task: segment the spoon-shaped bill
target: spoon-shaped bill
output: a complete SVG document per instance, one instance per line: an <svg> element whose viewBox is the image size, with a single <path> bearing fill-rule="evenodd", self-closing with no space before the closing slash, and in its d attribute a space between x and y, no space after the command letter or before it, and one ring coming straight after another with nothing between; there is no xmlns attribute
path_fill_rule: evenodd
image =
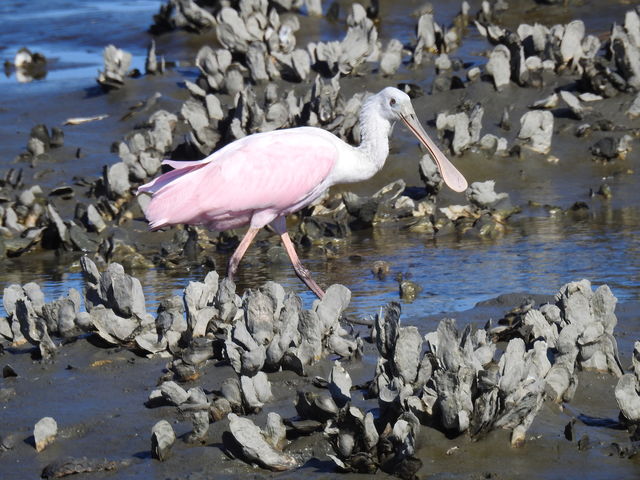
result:
<svg viewBox="0 0 640 480"><path fill-rule="evenodd" d="M401 117L408 129L414 134L427 149L437 165L444 181L451 189L457 192L462 192L468 187L468 183L464 177L445 156L444 154L431 139L425 131L418 120L416 114L402 115Z"/></svg>

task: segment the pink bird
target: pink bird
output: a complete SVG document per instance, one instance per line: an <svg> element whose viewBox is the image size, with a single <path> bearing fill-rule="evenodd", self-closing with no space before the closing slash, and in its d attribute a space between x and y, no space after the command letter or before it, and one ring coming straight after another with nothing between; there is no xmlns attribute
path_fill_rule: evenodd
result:
<svg viewBox="0 0 640 480"><path fill-rule="evenodd" d="M461 173L453 166L420 125L408 95L389 86L365 101L360 114L361 145L353 147L329 132L316 127L301 127L254 134L237 140L199 161L163 161L175 169L140 187L137 191L153 194L145 213L152 230L178 224L203 225L211 229L222 231L249 225L248 230L230 259L227 274L232 280L243 256L260 229L270 223L279 235L298 277L321 299L324 293L300 261L286 229L285 216L297 211L317 200L327 188L337 184L357 182L369 179L382 168L389 153L389 137L395 120L402 120L408 128L425 146L437 164L444 181L451 189L460 192L467 188L467 182Z"/></svg>

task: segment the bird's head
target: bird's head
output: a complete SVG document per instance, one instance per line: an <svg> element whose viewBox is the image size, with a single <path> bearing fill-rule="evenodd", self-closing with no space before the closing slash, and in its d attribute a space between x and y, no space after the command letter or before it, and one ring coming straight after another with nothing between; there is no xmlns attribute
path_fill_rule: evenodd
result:
<svg viewBox="0 0 640 480"><path fill-rule="evenodd" d="M374 96L381 116L391 122L401 120L407 127L420 141L426 148L435 161L446 184L454 191L461 192L467 188L468 184L465 178L451 163L428 135L420 123L413 107L410 97L405 93L393 87L386 87Z"/></svg>
<svg viewBox="0 0 640 480"><path fill-rule="evenodd" d="M376 97L379 111L383 117L391 122L402 119L403 116L407 116L415 113L410 98L407 94L396 88L392 87L386 87L377 94Z"/></svg>

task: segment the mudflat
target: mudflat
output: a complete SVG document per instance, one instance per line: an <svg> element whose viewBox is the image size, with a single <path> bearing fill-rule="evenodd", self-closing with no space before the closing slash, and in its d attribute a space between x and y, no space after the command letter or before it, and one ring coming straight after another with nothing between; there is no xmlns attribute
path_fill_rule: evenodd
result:
<svg viewBox="0 0 640 480"><path fill-rule="evenodd" d="M568 66L539 72L539 83L519 85L513 78L499 90L486 70L487 58L501 40L484 38L471 20L447 53L455 65L448 71L427 48L421 64L414 65L418 3L381 1L375 23L383 51L393 37L406 46L396 73L383 77L378 62L363 62L357 70L339 75L339 95L346 101L366 91L373 93L388 85L413 84L426 93L412 100L419 118L471 183L495 179L495 192L505 192L518 211L506 218L501 232L484 236L479 225L463 229L459 218L448 223L439 208L470 203L465 196L441 189L428 233L414 226L417 217L389 215L371 227L309 241L301 256L323 286L343 284L352 292L344 317L371 320L387 302L402 301L402 327L415 326L421 336L436 331L442 318L455 318L460 331L468 324L481 329L532 297L536 308L549 301L565 283L587 278L596 286L607 284L617 298L615 335L624 372L629 371L639 326L640 276L637 132L640 120L629 114L637 94L632 88L595 101L580 100L580 114L561 95L562 90L579 96L583 73ZM4 93L0 113L0 162L3 226L7 228L6 206L16 210L23 225L30 211L18 196L37 185L43 190L34 203L54 207L63 222L77 222L78 205L99 205L107 227L98 233L82 226L92 248L88 252L60 241L51 249L42 241L0 260L0 287L37 282L49 303L74 288L82 292L88 285L79 260L87 253L103 272L109 260L124 264L126 272L141 281L146 311L155 320L157 307L172 294L180 297L190 281L201 282L213 268L222 276L235 240L199 230L193 254L185 253L186 231L149 232L140 206L131 193L141 181L133 180L127 193L113 198L100 192L104 171L120 161L116 142L130 143L131 136L148 128L148 118L160 108L177 117L167 156L195 159L203 152L185 148L194 129L180 112L186 102L199 98L184 82L202 84L195 57L202 46L221 47L214 28L194 31L177 28L153 36L147 31L161 2L94 2L75 8L42 1L42 10L11 1L4 8L15 20L0 37L1 56L10 62L23 45L48 57L45 79L20 84L12 65L0 83ZM6 373L0 381L0 477L33 479L46 469L96 478L232 478L245 474L266 478L275 474L226 456L223 438L229 431L228 418L212 421L203 441L188 444L193 411L170 405L146 407L153 390L176 375L170 350L152 356L128 341L116 346L90 331L64 339L52 334L56 355L44 362L38 346L2 337L0 361ZM577 387L570 402L544 401L519 448L511 447L509 429L495 429L473 439L467 433L453 434L436 421L420 426L413 455L423 462L415 474L420 478L635 478L640 467L614 395L618 379L613 373L576 370ZM512 2L489 19L478 17L480 2L471 2L469 18L515 32L523 24L564 25L582 19L586 33L606 45L597 55L606 58L613 23L624 26L627 2ZM391 139L391 153L383 170L369 182L335 188L334 199L347 190L365 198L399 178L409 187L401 194L419 203L426 193L417 164L422 154L412 136L398 124ZM264 232L242 262L235 287L239 296L272 280L299 295L304 308L312 308L313 295L306 292L278 250L277 237ZM313 377L329 378L336 352L306 368L304 377L286 369L268 372L273 398L249 418L262 427L271 411L285 419L296 418L297 391L324 393ZM309 435L290 434L284 452L295 459L299 467L276 475L289 478L336 476L335 451L320 430ZM109 42L133 54L132 66L142 71L150 39L168 64L163 74L125 77L122 87L105 91L94 81L102 64L102 50ZM378 398L364 398L375 375L379 354L369 328L342 323L352 337L364 338L361 357L340 360L354 384L351 403L365 412L380 413ZM507 140L504 153L473 142L457 154L453 153L454 128L437 129L437 114L470 113L477 103L483 108L481 133ZM295 33L297 46L344 39L351 2L341 2L337 21L330 21L326 4L321 17L292 12L301 26ZM183 389L201 387L210 403L219 396L224 380L239 377L229 361L212 358L197 368L197 378L179 382ZM524 113L548 110L553 116L551 147L546 154L530 150L530 141L518 138ZM37 124L64 131L64 144L41 155L22 156ZM168 420L178 437L167 460L160 462L152 454L151 429L160 420ZM34 448L33 427L43 416L56 419L58 430L54 441L38 454ZM317 71L298 82L272 78L281 98L290 90L301 99L313 88ZM461 6L433 3L435 22L450 28ZM247 87L261 100L267 87L245 73ZM399 298L402 279L418 285L417 297ZM215 92L226 113L235 104L232 94ZM375 261L385 261L391 269L387 275L372 275ZM52 229L52 217L43 214L32 228ZM290 222L292 232L307 218L307 211ZM105 118L72 125L67 120L99 116ZM11 170L21 170L20 183L9 182ZM119 244L131 249L119 257L111 256ZM10 247L20 235L2 231ZM466 74L477 66L482 75L471 81ZM547 109L530 108L542 99L550 99ZM497 343L496 364L508 344ZM83 293L80 310L88 311ZM362 474L339 473L358 479Z"/></svg>

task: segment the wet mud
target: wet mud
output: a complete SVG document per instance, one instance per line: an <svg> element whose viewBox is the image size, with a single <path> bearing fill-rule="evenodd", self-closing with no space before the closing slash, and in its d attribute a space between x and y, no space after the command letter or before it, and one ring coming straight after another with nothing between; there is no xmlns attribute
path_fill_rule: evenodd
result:
<svg viewBox="0 0 640 480"><path fill-rule="evenodd" d="M451 234L435 238L407 230L401 223L386 224L326 242L332 246L314 244L300 254L321 285L344 284L353 292L347 316L370 319L388 301L399 300L399 274L421 286L416 300L402 303L402 324L417 326L422 335L434 330L442 318L455 318L459 326L495 321L533 295L537 304L547 301L566 282L587 278L595 285L608 284L618 299L616 336L623 366L628 370L635 341L640 337L640 205L637 188L640 165L637 144L639 121L625 115L636 95L622 94L586 105L585 121L577 122L564 103L552 110L555 119L551 158L526 151L503 158L472 150L452 159L470 182L496 179L496 191L507 192L522 212L509 220L505 235L489 238ZM100 176L103 167L119 160L110 147L146 120L152 111L129 110L156 92L162 93L155 107L176 113L189 95L183 81L198 78L194 57L201 46L215 42L215 35L174 31L155 37L157 48L173 66L162 75L126 79L124 88L104 94L95 82L104 46L109 42L133 52L133 66L142 70L149 36L146 31L160 2L93 2L74 10L64 5L36 12L14 1L1 8L16 18L0 36L0 57L8 59L24 44L51 58L45 80L19 84L12 74L0 81L3 92L0 112L0 171L24 166L25 183L49 189ZM144 356L85 335L61 346L53 363L42 363L33 348L2 344L0 363L18 374L0 379L0 438L11 448L0 452L0 478L38 478L47 464L68 457L115 461L115 470L79 474L78 478L156 478L189 479L253 477L270 478L276 475L225 456L222 435L230 428L226 419L211 423L204 445L190 445L184 440L192 428L189 416L175 407L145 408L149 395L167 375L168 357ZM629 444L629 434L618 422L619 410L613 392L618 379L609 374L580 371L574 400L561 406L546 401L529 430L523 448L511 448L507 430L496 430L476 441L463 435L450 439L435 427L424 426L415 445L422 463L418 478L594 478L636 478L640 472L639 455L629 459L619 446ZM434 137L436 115L468 102L482 102L485 112L482 131L516 141L519 119L535 101L563 88L574 88L576 77L568 73L545 73L544 88L523 88L512 83L498 93L489 79L468 83L464 89L430 93L436 74L432 60L415 70L404 66L390 79L375 73L340 79L342 96L404 82L419 84L427 94L413 100L417 114ZM521 22L551 25L582 18L587 32L606 40L613 22L622 23L627 2L572 1L550 5L530 1L510 1L498 24L515 30ZM50 300L85 286L78 252L43 251L0 260L0 287L36 281ZM263 232L240 266L238 293L272 280L298 293L307 307L315 298L303 289L289 265L267 255L278 239ZM411 187L422 187L417 164L422 153L409 133L396 126L386 167L368 183L337 187L367 196L400 177ZM190 281L202 281L210 268L199 257L174 269L126 269L142 281L148 312L154 312L161 299L181 292ZM333 452L321 433L291 439L285 450L300 461L301 468L276 474L280 478L363 478L362 474L339 474L327 455ZM275 399L251 419L263 426L268 412L276 411L284 418L295 417L294 399L298 389L313 389L313 376L328 377L333 359L326 359L311 367L304 378L289 372L268 373ZM634 137L633 147L624 160L594 161L590 148L612 132L595 131L585 138L574 135L578 125L605 118ZM420 1L381 2L379 33L384 45L390 37L410 42L417 19L409 14L421 5ZM64 128L65 145L33 165L13 161L25 149L32 126L42 124ZM144 255L153 256L174 232L149 233L140 213L115 227ZM298 44L342 37L345 25L301 16ZM471 26L460 47L449 54L471 65L483 65L492 46ZM151 427L162 419L169 420L178 438L164 463L151 457ZM375 375L376 346L365 342L362 358L342 362L356 385L362 385ZM229 365L211 362L196 381L183 383L185 389L199 385L208 393L219 391L222 380L235 374ZM33 425L46 415L57 419L57 439L39 454L34 448ZM448 25L459 10L459 5L433 3L436 21ZM74 199L50 198L63 218L72 218L80 190ZM381 279L370 273L375 260L388 261L392 271ZM230 251L208 251L222 276ZM354 406L377 409L376 402L364 398L362 389L352 392ZM63 125L67 118L106 115L106 119L79 125ZM439 206L466 202L463 197L443 191L438 198ZM595 194L604 182L613 189L611 198ZM511 130L499 126L505 109L509 111ZM51 25L48 33L36 26L45 18ZM304 93L308 83L291 87ZM579 201L588 208L570 209ZM378 471L375 477L394 478ZM475 13L480 2L470 2ZM345 12L350 2L340 2Z"/></svg>
<svg viewBox="0 0 640 480"><path fill-rule="evenodd" d="M93 472L89 478L173 478L177 479L232 478L249 474L266 478L270 476L225 455L221 449L222 434L229 428L226 420L212 423L204 446L187 444L184 439L192 429L189 417L174 407L145 408L144 403L165 372L166 359L141 357L125 349L108 347L87 339L80 339L61 348L54 364L35 363L27 351L8 351L4 356L19 376L2 380L2 389L12 391L8 399L3 399L3 430L15 442L12 450L2 453L3 478L37 478L46 466L58 459L67 457L101 459L122 462L114 472ZM616 379L608 374L581 371L575 398L563 407L546 402L528 433L525 447L515 449L509 446L509 433L499 429L474 442L465 436L449 438L435 428L424 427L417 441L418 453L424 464L418 473L420 478L568 478L579 472L585 478L634 478L640 467L636 459L621 458L614 444L628 444L628 433L617 424L618 411L613 394ZM297 389L313 389L312 380L315 375L327 376L332 364L329 360L318 363L304 378L287 371L269 374L275 399L253 419L259 426L265 422L267 411L278 411L284 418L296 416L293 401ZM321 433L295 439L284 450L302 461L302 467L277 475L284 478L327 478L336 475L333 464L326 456L330 451ZM483 322L489 317L498 317L524 300L523 294L511 294L483 303L471 310L453 314L460 324ZM162 418L170 421L178 438L170 457L162 463L152 459L149 448L151 427ZM616 333L621 351L627 351L638 334L636 302L617 309L619 328ZM58 419L58 434L55 442L38 455L34 450L31 426L46 414ZM374 367L375 348L367 343L362 360L344 363L356 385L372 378ZM234 374L231 367L210 365L197 381L183 384L184 389L200 385L208 392L218 390L222 379ZM353 405L373 407L360 392L353 392ZM365 478L360 474L339 474L345 478ZM572 437L566 438L565 427L571 423ZM538 296L536 301L550 298ZM431 318L434 323L442 317ZM375 478L386 476L380 472Z"/></svg>

